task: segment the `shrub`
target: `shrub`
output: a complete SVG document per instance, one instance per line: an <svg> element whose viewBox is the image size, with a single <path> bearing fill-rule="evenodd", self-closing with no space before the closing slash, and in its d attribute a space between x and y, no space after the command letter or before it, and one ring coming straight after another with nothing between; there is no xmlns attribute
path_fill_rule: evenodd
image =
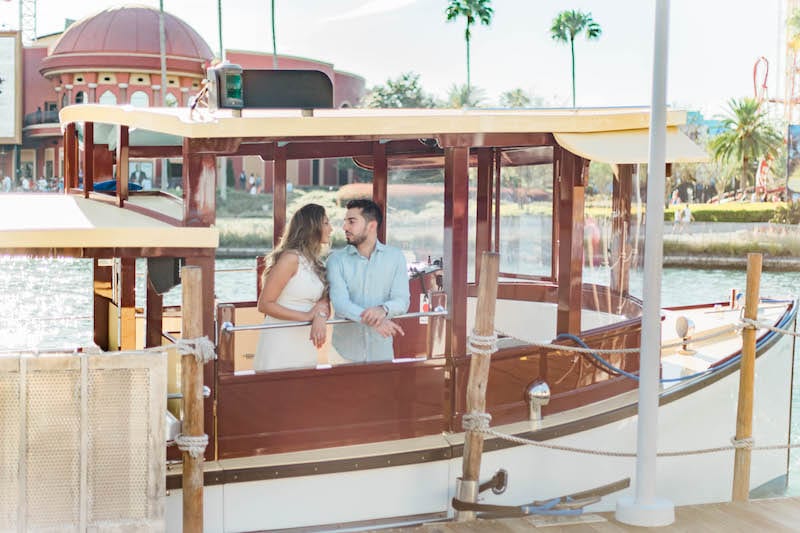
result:
<svg viewBox="0 0 800 533"><path fill-rule="evenodd" d="M783 204L778 204L770 221L779 224L796 224L800 223L800 202L791 202Z"/></svg>

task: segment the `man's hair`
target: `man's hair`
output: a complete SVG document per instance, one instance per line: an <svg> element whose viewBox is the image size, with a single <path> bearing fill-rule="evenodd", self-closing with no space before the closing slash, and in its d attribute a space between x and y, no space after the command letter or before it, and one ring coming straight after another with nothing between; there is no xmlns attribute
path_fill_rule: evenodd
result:
<svg viewBox="0 0 800 533"><path fill-rule="evenodd" d="M380 228L383 221L383 215L381 209L374 201L367 199L355 199L349 201L346 205L347 209L357 208L361 209L361 213L367 222L374 219L377 223L377 227Z"/></svg>

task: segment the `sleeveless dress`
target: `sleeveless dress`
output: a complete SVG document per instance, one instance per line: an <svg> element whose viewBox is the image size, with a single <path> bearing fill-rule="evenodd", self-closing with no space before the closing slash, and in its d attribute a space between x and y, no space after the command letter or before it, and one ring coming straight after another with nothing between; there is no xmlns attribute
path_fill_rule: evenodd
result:
<svg viewBox="0 0 800 533"><path fill-rule="evenodd" d="M311 326L296 327L261 330L254 361L254 370L268 370L308 367L316 367L318 358L318 351L309 338ZM297 271L289 280L278 298L277 303L292 310L309 311L321 297L324 289L323 283L314 271L309 261L303 256L298 254L299 262ZM287 322L267 315L264 324L271 324Z"/></svg>

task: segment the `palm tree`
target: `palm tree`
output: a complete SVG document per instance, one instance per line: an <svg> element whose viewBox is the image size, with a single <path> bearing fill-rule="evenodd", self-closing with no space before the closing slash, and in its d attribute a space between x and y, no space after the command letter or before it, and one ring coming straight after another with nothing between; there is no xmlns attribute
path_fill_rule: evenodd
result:
<svg viewBox="0 0 800 533"><path fill-rule="evenodd" d="M271 0L271 29L272 33L273 55L273 69L277 69L278 67L277 51L276 44L275 18L275 0Z"/></svg>
<svg viewBox="0 0 800 533"><path fill-rule="evenodd" d="M473 108L481 106L484 101L484 91L478 87L471 87L467 85L459 85L453 84L448 91L447 102L447 107L456 108L468 107Z"/></svg>
<svg viewBox="0 0 800 533"><path fill-rule="evenodd" d="M709 141L709 146L718 162L740 162L741 168L740 187L743 195L746 188L760 158L770 155L774 157L777 153L778 148L782 142L782 138L769 120L768 115L754 98L744 98L740 100L733 99L729 101L730 114L722 120L723 132Z"/></svg>
<svg viewBox="0 0 800 533"><path fill-rule="evenodd" d="M501 93L500 102L501 107L518 108L528 107L531 103L531 97L527 92L520 88L517 88Z"/></svg>
<svg viewBox="0 0 800 533"><path fill-rule="evenodd" d="M468 92L471 87L470 62L470 44L471 34L470 27L477 21L486 26L490 25L493 14L493 9L490 5L492 0L449 0L449 4L446 10L446 19L448 22L456 20L461 16L466 17L466 28L465 32L466 50L467 80L466 87Z"/></svg>
<svg viewBox="0 0 800 533"><path fill-rule="evenodd" d="M565 43L569 43L571 53L572 97L572 106L575 107L576 103L576 93L575 86L576 82L575 71L575 58L574 45L575 37L582 32L585 32L585 36L587 40L598 40L602 32L601 28L593 19L591 13L585 13L574 10L568 10L559 13L553 21L550 30L551 38L558 42Z"/></svg>

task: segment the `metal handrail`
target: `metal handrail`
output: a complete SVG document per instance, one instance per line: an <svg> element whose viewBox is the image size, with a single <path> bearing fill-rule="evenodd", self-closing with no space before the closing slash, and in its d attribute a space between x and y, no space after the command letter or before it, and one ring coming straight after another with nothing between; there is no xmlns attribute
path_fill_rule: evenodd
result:
<svg viewBox="0 0 800 533"><path fill-rule="evenodd" d="M221 332L229 334L240 331L247 331L307 326L311 324L311 321L284 322L271 324L261 324L236 326L229 322L224 322L221 327ZM426 317L448 317L448 310L442 310L440 311L422 312L408 313L391 317L392 320L399 319ZM326 324L336 324L357 323L348 319L338 318L326 320Z"/></svg>
<svg viewBox="0 0 800 533"><path fill-rule="evenodd" d="M171 342L174 344L178 344L178 339L175 337L166 332L162 331L161 333L162 337Z"/></svg>

